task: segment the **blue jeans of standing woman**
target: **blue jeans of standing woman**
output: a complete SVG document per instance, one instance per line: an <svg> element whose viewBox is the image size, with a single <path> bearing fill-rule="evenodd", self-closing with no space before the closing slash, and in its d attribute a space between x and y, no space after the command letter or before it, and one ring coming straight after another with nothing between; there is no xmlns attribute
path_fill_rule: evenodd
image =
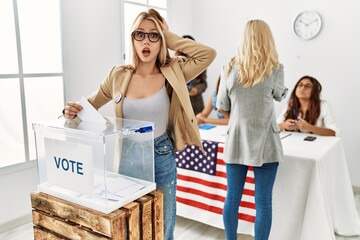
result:
<svg viewBox="0 0 360 240"><path fill-rule="evenodd" d="M270 232L272 220L272 192L278 167L278 162L273 163L268 163L264 164L260 167L253 167L254 171L255 185L255 203L256 207L255 230L255 236L254 240L268 240ZM248 169L248 166L239 164L226 164L227 186L227 194L223 211L223 219L225 228L226 240L237 240L238 216L239 205L241 200Z"/></svg>
<svg viewBox="0 0 360 240"><path fill-rule="evenodd" d="M177 178L176 159L176 155L173 147L172 142L167 133L164 134L154 139L155 163L155 177L156 187L162 190L163 194L164 218L164 240L174 240L174 232L176 216L176 190Z"/></svg>

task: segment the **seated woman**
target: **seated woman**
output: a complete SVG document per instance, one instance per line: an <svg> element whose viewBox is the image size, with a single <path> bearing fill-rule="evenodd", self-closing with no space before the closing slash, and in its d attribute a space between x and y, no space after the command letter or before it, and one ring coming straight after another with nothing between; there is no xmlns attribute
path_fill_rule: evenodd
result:
<svg viewBox="0 0 360 240"><path fill-rule="evenodd" d="M209 99L206 106L204 108L201 112L196 115L197 121L198 119L198 124L208 123L209 124L223 125L227 125L229 120L229 118L224 116L224 115L217 111L216 105L217 95L219 87L220 81L220 77L219 75L216 85L216 91L214 91L214 93ZM210 118L208 117L212 111L213 109L218 112L217 113L217 118Z"/></svg>
<svg viewBox="0 0 360 240"><path fill-rule="evenodd" d="M287 106L286 106L277 120L279 128L283 131L295 131L308 132L324 136L336 136L340 133L336 124L334 115L328 102L320 99L320 95L322 87L318 80L310 76L303 76L296 84L292 92Z"/></svg>

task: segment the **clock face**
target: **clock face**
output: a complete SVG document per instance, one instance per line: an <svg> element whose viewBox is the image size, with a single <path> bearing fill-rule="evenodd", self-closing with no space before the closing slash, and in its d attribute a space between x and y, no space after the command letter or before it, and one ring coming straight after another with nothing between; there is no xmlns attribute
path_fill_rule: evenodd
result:
<svg viewBox="0 0 360 240"><path fill-rule="evenodd" d="M314 38L320 31L321 27L321 18L319 14L317 12L313 11L304 11L297 16L294 22L293 29L296 35L302 39L306 40Z"/></svg>

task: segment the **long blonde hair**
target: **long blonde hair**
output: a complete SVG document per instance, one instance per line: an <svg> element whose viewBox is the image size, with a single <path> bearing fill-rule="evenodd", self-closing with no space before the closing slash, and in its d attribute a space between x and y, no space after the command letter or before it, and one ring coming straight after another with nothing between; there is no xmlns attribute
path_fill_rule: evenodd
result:
<svg viewBox="0 0 360 240"><path fill-rule="evenodd" d="M130 36L131 40L130 41L132 46L131 57L131 64L130 68L136 69L138 65L139 61L139 57L137 56L136 51L134 44L131 34L134 31L139 27L140 23L144 20L150 20L154 22L158 31L161 35L161 40L160 38L161 44L160 51L157 57L156 64L157 67L160 67L168 65L171 59L170 56L169 52L167 48L166 43L162 29L159 23L163 21L161 16L157 11L153 9L149 9L148 11L141 12L135 19L130 31Z"/></svg>
<svg viewBox="0 0 360 240"><path fill-rule="evenodd" d="M238 51L237 56L231 59L227 66L227 75L230 73L233 63L238 71L238 77L237 82L245 87L251 87L264 81L264 74L271 76L273 68L279 68L279 62L274 40L270 28L267 23L262 20L251 20L247 22L241 42Z"/></svg>

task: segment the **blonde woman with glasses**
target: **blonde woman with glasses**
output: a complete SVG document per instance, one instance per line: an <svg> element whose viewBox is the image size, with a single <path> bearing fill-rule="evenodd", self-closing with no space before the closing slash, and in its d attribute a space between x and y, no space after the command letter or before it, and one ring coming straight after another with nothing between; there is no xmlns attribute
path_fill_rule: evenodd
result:
<svg viewBox="0 0 360 240"><path fill-rule="evenodd" d="M272 192L279 162L283 157L282 147L279 135L279 129L275 118L274 99L280 101L286 97L287 89L284 85L284 78L283 65L279 61L272 33L267 23L261 20L251 20L246 25L241 41L237 56L231 60L222 73L217 102L217 107L222 114L229 117L228 131L225 142L224 157L226 164L227 186L227 193L223 212L226 240L237 240L238 216L239 207L249 166L253 167L255 182L255 196L256 214L254 231L256 240L268 240L272 221Z"/></svg>
<svg viewBox="0 0 360 240"><path fill-rule="evenodd" d="M284 131L295 131L308 132L324 136L335 136L339 134L334 115L330 105L327 101L321 100L320 96L322 89L322 87L319 81L313 77L309 76L303 76L297 82L291 94L287 105L278 118L279 128Z"/></svg>
<svg viewBox="0 0 360 240"><path fill-rule="evenodd" d="M112 100L116 103L115 108L116 117L155 122L154 134L155 180L157 188L162 189L164 198L163 206L164 212L164 240L173 240L176 216L176 185L177 181L176 164L176 152L184 149L186 145L196 145L203 150L197 123L190 101L186 84L205 70L215 58L216 53L214 49L192 40L183 38L171 32L164 18L153 8L145 12L141 12L136 18L131 29L132 61L129 65L113 67L98 89L87 100L97 109ZM77 114L83 108L78 104L69 101L63 112L66 118L75 118ZM170 58L168 49L185 53L189 57L186 59L178 57Z"/></svg>

